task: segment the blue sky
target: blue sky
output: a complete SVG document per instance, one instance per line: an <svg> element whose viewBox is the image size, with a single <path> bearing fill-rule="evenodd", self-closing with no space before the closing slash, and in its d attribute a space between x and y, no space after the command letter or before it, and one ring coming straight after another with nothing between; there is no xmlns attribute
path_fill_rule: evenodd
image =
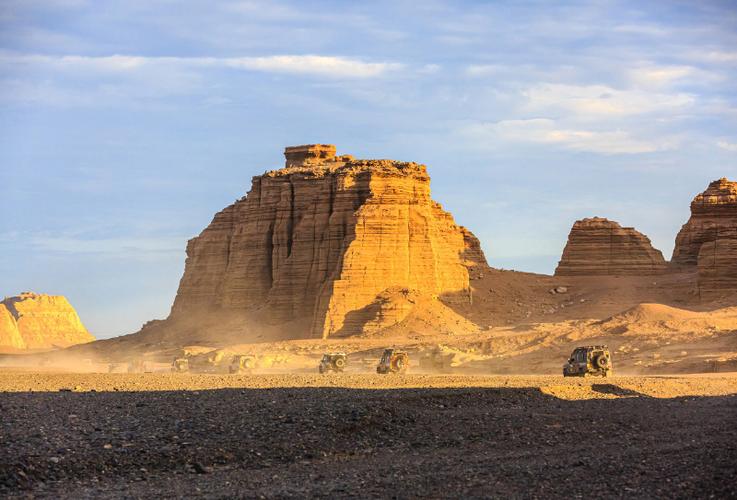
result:
<svg viewBox="0 0 737 500"><path fill-rule="evenodd" d="M283 146L316 142L337 144L339 151L362 157L421 161L429 166L434 197L480 238L490 263L497 267L552 273L574 219L602 215L643 231L669 259L676 232L688 217L688 202L713 179L737 175L737 2L457 2L431 1L345 2L1 0L0 17L0 294L12 295L24 290L67 295L95 336L106 337L135 331L145 320L167 316L183 268L185 243L209 223L214 213L247 192L252 176L281 165Z"/></svg>

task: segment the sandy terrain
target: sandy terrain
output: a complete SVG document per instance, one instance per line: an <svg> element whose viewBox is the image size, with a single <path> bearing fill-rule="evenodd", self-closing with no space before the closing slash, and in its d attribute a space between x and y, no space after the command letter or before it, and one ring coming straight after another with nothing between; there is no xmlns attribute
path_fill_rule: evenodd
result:
<svg viewBox="0 0 737 500"><path fill-rule="evenodd" d="M242 376L149 374L35 374L5 371L0 378L2 421L0 429L0 496L71 498L171 497L266 497L345 496L409 498L419 496L630 497L734 497L737 469L737 373L680 377L627 377L568 379L556 376L473 376L283 375Z"/></svg>

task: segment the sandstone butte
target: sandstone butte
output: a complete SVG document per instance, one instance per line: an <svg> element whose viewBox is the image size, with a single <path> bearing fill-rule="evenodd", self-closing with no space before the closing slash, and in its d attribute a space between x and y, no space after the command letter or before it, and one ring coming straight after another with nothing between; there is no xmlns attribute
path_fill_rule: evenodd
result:
<svg viewBox="0 0 737 500"><path fill-rule="evenodd" d="M44 349L74 345L94 341L94 337L85 328L75 310L64 296L55 296L25 292L17 296L7 297L0 303L0 348L23 349Z"/></svg>
<svg viewBox="0 0 737 500"><path fill-rule="evenodd" d="M697 266L698 274L698 286L700 295L704 298L731 293L737 293L737 182L723 178L710 183L706 190L695 197L691 204L691 216L677 235L672 259L673 263L683 266Z"/></svg>
<svg viewBox="0 0 737 500"><path fill-rule="evenodd" d="M648 237L632 228L620 226L617 222L598 217L576 220L571 230L561 258L555 272L556 276L589 275L643 275L660 274L666 272L667 265L660 251L653 248Z"/></svg>
<svg viewBox="0 0 737 500"><path fill-rule="evenodd" d="M385 160L360 160L348 155L338 156L334 145L305 145L285 148L286 167L254 177L249 194L218 213L202 233L188 242L185 270L168 320L188 323L233 312L253 320L251 324L289 325L286 338L321 338L360 334L394 324L408 314L408 306L415 296L447 301L468 301L470 297L469 267L487 264L476 237L462 226L456 225L451 215L430 197L430 179L423 164Z"/></svg>

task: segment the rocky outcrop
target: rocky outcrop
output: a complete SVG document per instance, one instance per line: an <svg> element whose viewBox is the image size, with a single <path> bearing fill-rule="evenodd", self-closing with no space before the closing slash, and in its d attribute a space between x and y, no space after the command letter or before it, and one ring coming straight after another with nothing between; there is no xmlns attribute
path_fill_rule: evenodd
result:
<svg viewBox="0 0 737 500"><path fill-rule="evenodd" d="M94 337L89 333L81 322L76 312L65 297L25 292L17 296L5 298L0 304L0 347L8 347L18 349L41 349L57 347L63 347L93 341Z"/></svg>
<svg viewBox="0 0 737 500"><path fill-rule="evenodd" d="M616 222L603 218L596 217L580 220L574 223L560 261L555 272L556 276L577 275L641 275L660 274L666 272L666 263L660 251L653 248L649 239L644 235L633 228L622 227Z"/></svg>
<svg viewBox="0 0 737 500"><path fill-rule="evenodd" d="M697 265L702 245L721 239L737 239L737 183L723 178L718 180L711 182L706 190L694 198L691 204L691 215L689 219L677 235L672 259L673 263L683 265Z"/></svg>
<svg viewBox="0 0 737 500"><path fill-rule="evenodd" d="M5 305L4 303L0 302L0 348L23 349L26 347L25 343L18 329L18 326L14 317Z"/></svg>
<svg viewBox="0 0 737 500"><path fill-rule="evenodd" d="M379 314L373 309L385 290L399 288L448 300L469 300L469 267L486 264L477 239L467 230L455 224L451 215L430 198L430 180L424 165L387 160L356 160L349 156L335 156L334 145L311 145L286 148L286 167L254 178L248 195L220 212L200 235L188 242L186 267L170 316L172 320L206 317L234 311L264 323L289 325L285 338L323 337L363 333L363 326L379 317L392 318L398 314Z"/></svg>
<svg viewBox="0 0 737 500"><path fill-rule="evenodd" d="M691 204L691 216L677 235L672 259L673 263L684 267L696 266L698 273L698 285L699 295L702 299L709 300L737 292L737 182L723 178L710 183L705 191L694 198Z"/></svg>
<svg viewBox="0 0 737 500"><path fill-rule="evenodd" d="M737 294L737 239L720 239L702 244L699 251L697 264L698 268L698 286L699 294L702 299L710 299Z"/></svg>

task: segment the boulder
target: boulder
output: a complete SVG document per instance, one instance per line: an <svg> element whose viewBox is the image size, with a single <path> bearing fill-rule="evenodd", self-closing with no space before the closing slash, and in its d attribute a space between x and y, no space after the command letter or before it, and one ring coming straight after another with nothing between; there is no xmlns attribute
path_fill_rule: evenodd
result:
<svg viewBox="0 0 737 500"><path fill-rule="evenodd" d="M556 276L577 275L648 275L665 273L667 265L660 251L653 248L649 239L641 233L630 227L621 227L617 222L598 217L576 221L571 230L560 261L555 272Z"/></svg>

